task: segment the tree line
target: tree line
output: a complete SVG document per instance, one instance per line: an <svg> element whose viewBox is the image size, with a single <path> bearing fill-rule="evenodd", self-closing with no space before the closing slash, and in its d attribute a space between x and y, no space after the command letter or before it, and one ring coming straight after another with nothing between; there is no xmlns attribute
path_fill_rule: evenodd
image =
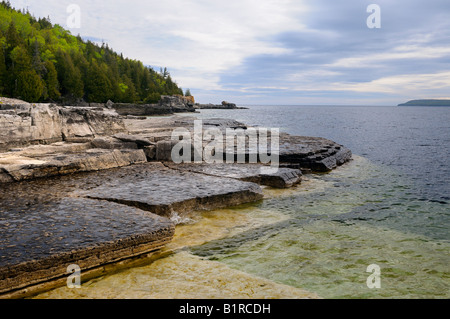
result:
<svg viewBox="0 0 450 319"><path fill-rule="evenodd" d="M93 103L104 103L111 100L117 103L155 103L160 100L161 95L183 95L183 90L173 81L166 67L158 72L139 61L126 58L112 50L107 44L98 45L89 40L85 41L79 35L75 36L57 24L53 25L49 17L37 19L26 10L17 10L11 7L10 1L1 1L0 6L0 95L5 97L18 98L30 102L41 102L50 101L66 103L71 103L83 100Z"/></svg>

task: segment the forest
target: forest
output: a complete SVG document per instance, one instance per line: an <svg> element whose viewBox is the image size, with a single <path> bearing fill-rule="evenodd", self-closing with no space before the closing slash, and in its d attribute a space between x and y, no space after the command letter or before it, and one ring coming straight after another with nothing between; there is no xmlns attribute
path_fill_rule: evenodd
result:
<svg viewBox="0 0 450 319"><path fill-rule="evenodd" d="M42 102L75 103L83 100L90 103L104 103L110 100L117 103L157 103L162 95L183 95L183 90L175 83L166 67L158 72L139 61L123 57L104 43L100 45L73 35L58 24L52 24L49 17L45 18L36 18L27 10L17 10L11 7L10 1L1 1L0 6L0 96L23 99L28 102ZM190 91L186 89L186 93L190 95Z"/></svg>

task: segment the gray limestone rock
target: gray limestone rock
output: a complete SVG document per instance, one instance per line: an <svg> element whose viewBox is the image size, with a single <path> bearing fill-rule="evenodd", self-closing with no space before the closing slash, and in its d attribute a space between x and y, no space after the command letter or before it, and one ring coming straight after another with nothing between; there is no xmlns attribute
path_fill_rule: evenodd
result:
<svg viewBox="0 0 450 319"><path fill-rule="evenodd" d="M13 291L57 279L66 275L68 265L75 264L80 267L83 274L96 267L160 249L171 240L174 234L174 224L168 219L134 208L110 202L81 198L54 198L45 202L36 201L29 195L22 197L22 202L4 202L0 208L0 220L9 222L0 224L1 237L0 242L0 295Z"/></svg>
<svg viewBox="0 0 450 319"><path fill-rule="evenodd" d="M15 105L6 110L0 110L0 150L8 150L9 148L18 147L34 144L48 144L64 140L69 141L85 142L92 139L96 136L106 135L110 135L125 131L125 127L122 119L113 110L76 107L61 107L50 104L32 104L27 105Z"/></svg>
<svg viewBox="0 0 450 319"><path fill-rule="evenodd" d="M17 155L0 158L0 168L3 172L1 180L8 182L12 178L13 181L21 181L82 172L95 171L126 166L133 164L146 162L147 158L143 150L130 150L128 149L120 150L94 149L90 149L80 153L61 153L43 154L28 156L23 156Z"/></svg>
<svg viewBox="0 0 450 319"><path fill-rule="evenodd" d="M114 139L115 138L125 142L132 142L137 144L138 146L142 147L154 145L155 144L144 137L133 135L121 133L113 135Z"/></svg>
<svg viewBox="0 0 450 319"><path fill-rule="evenodd" d="M214 176L228 177L244 181L253 182L262 185L278 188L286 188L291 187L301 182L302 174L301 170L288 168L280 168L265 166L258 164L234 164L218 163L210 164L206 163L194 164L168 164L168 166L174 169L185 171L189 171Z"/></svg>
<svg viewBox="0 0 450 319"><path fill-rule="evenodd" d="M110 172L103 172L104 177L100 186L77 192L77 196L106 200L133 206L164 216L170 216L173 212L182 213L199 210L222 208L260 200L263 196L261 189L258 184L232 179L165 168L161 163L151 163L123 167L120 171Z"/></svg>

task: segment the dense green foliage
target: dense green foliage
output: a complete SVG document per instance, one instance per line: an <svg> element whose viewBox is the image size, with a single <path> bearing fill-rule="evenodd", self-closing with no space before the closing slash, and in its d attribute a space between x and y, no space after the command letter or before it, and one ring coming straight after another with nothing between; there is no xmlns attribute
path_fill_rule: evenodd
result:
<svg viewBox="0 0 450 319"><path fill-rule="evenodd" d="M166 68L158 72L138 61L126 58L110 49L106 43L100 46L90 41L83 41L80 36L74 36L57 24L52 25L49 18L41 18L37 19L28 12L13 9L8 1L2 1L0 5L0 95L8 97L19 98L31 102L49 101L70 102L83 99L89 102L103 103L110 99L115 102L133 103L137 102L156 103L162 95L184 94L172 79Z"/></svg>
<svg viewBox="0 0 450 319"><path fill-rule="evenodd" d="M429 99L423 99L425 100L412 100L406 103L400 104L398 105L401 106L450 106L450 100Z"/></svg>

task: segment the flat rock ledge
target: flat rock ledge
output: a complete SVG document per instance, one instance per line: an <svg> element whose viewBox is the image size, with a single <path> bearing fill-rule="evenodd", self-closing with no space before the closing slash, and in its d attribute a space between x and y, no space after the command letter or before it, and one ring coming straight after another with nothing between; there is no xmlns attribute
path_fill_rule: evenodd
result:
<svg viewBox="0 0 450 319"><path fill-rule="evenodd" d="M302 179L302 173L300 169L283 168L273 169L269 166L265 166L257 164L240 164L232 163L228 164L224 163L220 164L195 163L189 164L184 163L180 164L167 163L168 167L178 170L194 172L212 176L218 176L232 178L244 181L251 182L261 185L277 188L288 188L300 183Z"/></svg>
<svg viewBox="0 0 450 319"><path fill-rule="evenodd" d="M147 212L113 203L101 203L97 201L86 199L64 199L48 205L46 212L27 212L26 220L32 220L34 224L22 222L20 219L10 220L18 229L7 231L2 229L2 246L6 245L1 251L2 257L7 253L9 262L1 258L0 265L0 298L16 297L24 297L33 292L38 292L37 286L48 284L63 278L61 284L65 284L68 276L67 267L74 264L80 267L83 275L99 267L136 256L153 253L160 249L170 242L174 234L175 228L174 224L169 220ZM84 213L80 214L83 210L89 214ZM53 224L47 226L49 222Z"/></svg>
<svg viewBox="0 0 450 319"><path fill-rule="evenodd" d="M4 184L0 196L0 230L2 234L0 241L0 297L22 297L37 289L36 285L42 285L59 280L61 286L66 283L62 280L67 277L66 268L72 264L78 265L84 273L124 259L154 252L170 242L174 234L175 218L193 211L221 208L257 201L263 198L262 190L258 184L225 177L220 177L172 169L159 162L137 164L125 167L73 175L67 175L51 178Z"/></svg>
<svg viewBox="0 0 450 319"><path fill-rule="evenodd" d="M175 214L181 215L191 211L208 210L229 207L260 200L264 197L260 186L254 183L241 181L231 178L213 176L180 170L170 169L160 163L129 166L113 172L100 172L103 177L101 185L84 190L75 191L75 195L100 200L105 200L139 208L169 218Z"/></svg>
<svg viewBox="0 0 450 319"><path fill-rule="evenodd" d="M134 150L130 149L118 150L94 149L88 149L82 152L41 154L37 155L32 155L10 154L4 155L0 154L0 182L15 182L68 174L100 170L126 166L133 164L146 162L147 159L143 150Z"/></svg>

